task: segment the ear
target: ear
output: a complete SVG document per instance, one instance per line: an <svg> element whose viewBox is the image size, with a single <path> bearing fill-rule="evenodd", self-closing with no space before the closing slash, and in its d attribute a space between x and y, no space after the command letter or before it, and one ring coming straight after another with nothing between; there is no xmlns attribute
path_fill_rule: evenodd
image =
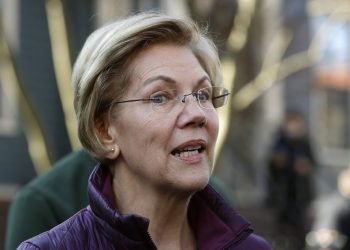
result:
<svg viewBox="0 0 350 250"><path fill-rule="evenodd" d="M111 160L116 160L120 153L120 149L117 143L117 132L115 127L102 121L96 124L97 133L100 141L108 150L105 154L105 157Z"/></svg>

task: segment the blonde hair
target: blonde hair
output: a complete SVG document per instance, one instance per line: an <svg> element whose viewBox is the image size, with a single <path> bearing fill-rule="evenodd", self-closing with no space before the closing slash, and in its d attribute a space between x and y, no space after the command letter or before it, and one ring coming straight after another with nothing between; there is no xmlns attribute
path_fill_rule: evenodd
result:
<svg viewBox="0 0 350 250"><path fill-rule="evenodd" d="M74 90L74 106L78 121L78 136L84 148L94 157L101 161L107 161L104 156L109 150L101 142L98 135L97 124L101 122L108 122L108 112L112 103L119 100L128 87L130 74L129 65L136 54L146 46L161 43L170 43L187 46L191 49L203 68L208 74L214 86L220 85L222 81L221 69L216 47L197 26L193 21L172 17L157 13L141 13L109 24L94 31L87 39L74 65L72 79Z"/></svg>

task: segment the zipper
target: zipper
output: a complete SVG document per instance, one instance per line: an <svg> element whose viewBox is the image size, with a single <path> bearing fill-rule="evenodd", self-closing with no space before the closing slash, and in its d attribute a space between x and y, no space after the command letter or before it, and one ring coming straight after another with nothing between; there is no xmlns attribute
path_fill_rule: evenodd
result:
<svg viewBox="0 0 350 250"><path fill-rule="evenodd" d="M157 248L149 232L147 230L147 239L146 239L149 244L151 248L149 249L157 250Z"/></svg>

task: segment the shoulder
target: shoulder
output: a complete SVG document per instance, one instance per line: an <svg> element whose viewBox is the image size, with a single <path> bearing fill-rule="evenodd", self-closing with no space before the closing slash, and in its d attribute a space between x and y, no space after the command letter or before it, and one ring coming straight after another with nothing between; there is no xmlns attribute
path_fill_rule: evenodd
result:
<svg viewBox="0 0 350 250"><path fill-rule="evenodd" d="M47 231L36 236L23 242L17 249L21 250L26 249L64 249L68 246L72 249L82 249L88 244L89 240L89 236L88 232L93 232L95 224L91 210L86 208L81 210L67 220L48 231Z"/></svg>
<svg viewBox="0 0 350 250"><path fill-rule="evenodd" d="M246 249L263 250L272 250L272 248L267 242L264 238L256 234L252 233L243 241L241 243L237 249L237 250Z"/></svg>
<svg viewBox="0 0 350 250"><path fill-rule="evenodd" d="M60 160L52 166L50 170L43 174L35 178L25 186L24 185L23 189L18 193L24 195L35 191L42 190L50 190L62 186L62 180L77 178L74 180L77 181L83 180L86 181L91 173L97 162L92 158L83 150L79 150L69 154Z"/></svg>
<svg viewBox="0 0 350 250"><path fill-rule="evenodd" d="M28 211L38 211L38 208L43 207L47 208L49 206L51 209L59 206L60 209L68 207L70 209L75 212L87 205L86 191L88 178L94 167L95 162L86 152L79 150L68 155L54 165L50 171L36 178L19 191L11 205L11 211L18 208L21 210L25 206ZM72 204L78 203L80 205L76 208L70 208L70 203L72 200Z"/></svg>
<svg viewBox="0 0 350 250"><path fill-rule="evenodd" d="M21 244L17 249L18 250L18 249L23 250L39 250L40 248L40 247L29 242L25 242Z"/></svg>
<svg viewBox="0 0 350 250"><path fill-rule="evenodd" d="M82 150L80 150L70 154L59 161L46 173L36 178L23 188L15 197L14 203L26 203L27 199L32 201L27 204L34 204L36 207L38 202L42 202L44 203L49 200L55 203L59 202L64 197L66 199L72 196L76 192L78 197L85 195L88 178L92 171L96 163L87 153ZM87 203L87 198L84 197L84 207Z"/></svg>
<svg viewBox="0 0 350 250"><path fill-rule="evenodd" d="M70 178L75 177L82 178L78 176L83 176L87 175L89 176L97 162L91 158L86 152L82 150L78 150L69 154L57 162L53 166L48 172L36 178L26 186L29 188L52 187L50 186L60 185L62 178Z"/></svg>
<svg viewBox="0 0 350 250"><path fill-rule="evenodd" d="M87 188L88 179L96 163L84 150L79 150L71 153L58 162L46 173L36 178L21 189L11 203L7 220L6 249L12 249L24 240L49 229L62 222L84 207L88 205ZM27 212L23 213L24 209Z"/></svg>

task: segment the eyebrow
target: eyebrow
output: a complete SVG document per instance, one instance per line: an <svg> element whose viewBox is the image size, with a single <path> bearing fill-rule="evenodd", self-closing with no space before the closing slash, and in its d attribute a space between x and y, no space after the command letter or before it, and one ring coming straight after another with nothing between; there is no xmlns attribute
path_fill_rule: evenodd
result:
<svg viewBox="0 0 350 250"><path fill-rule="evenodd" d="M162 75L157 75L159 76L152 77L148 79L144 82L144 86L148 85L153 82L161 80L169 83L175 83L177 82L173 79L169 77Z"/></svg>
<svg viewBox="0 0 350 250"><path fill-rule="evenodd" d="M152 77L148 79L144 82L144 86L151 84L153 82L161 80L165 82L172 83L176 83L176 80L173 79L167 76L161 75L157 75L159 76ZM199 85L203 83L205 81L209 81L207 82L211 83L211 81L208 76L203 76L199 81L198 79L197 85Z"/></svg>

